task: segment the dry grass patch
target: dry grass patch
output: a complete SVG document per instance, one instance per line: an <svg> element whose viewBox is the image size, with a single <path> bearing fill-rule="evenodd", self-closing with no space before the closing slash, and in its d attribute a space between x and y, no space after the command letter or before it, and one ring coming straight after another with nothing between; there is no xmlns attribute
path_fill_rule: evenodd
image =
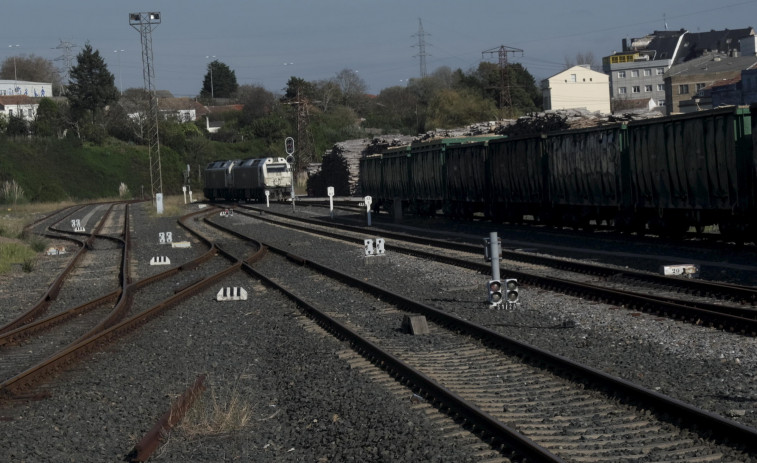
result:
<svg viewBox="0 0 757 463"><path fill-rule="evenodd" d="M241 395L238 389L233 389L227 397L222 397L216 392L217 388L210 386L187 412L177 429L189 437L196 437L229 433L243 429L252 419L252 407Z"/></svg>
<svg viewBox="0 0 757 463"><path fill-rule="evenodd" d="M164 196L163 201L164 210L163 214L157 215L156 204L153 200L153 202L146 203L150 217L178 217L184 215L186 212L186 207L183 196Z"/></svg>

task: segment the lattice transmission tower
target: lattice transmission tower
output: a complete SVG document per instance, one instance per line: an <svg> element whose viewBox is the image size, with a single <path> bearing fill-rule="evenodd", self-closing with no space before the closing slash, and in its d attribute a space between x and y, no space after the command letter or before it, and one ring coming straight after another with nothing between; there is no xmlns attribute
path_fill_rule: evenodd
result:
<svg viewBox="0 0 757 463"><path fill-rule="evenodd" d="M66 88L70 83L70 71L73 64L74 57L73 50L77 45L67 41L60 40L59 45L55 49L63 50L63 55L54 59L57 61L63 61L63 74L62 78L61 87L63 87L63 82L65 82ZM61 88L61 94L63 94L63 88Z"/></svg>
<svg viewBox="0 0 757 463"><path fill-rule="evenodd" d="M513 53L520 52L522 56L524 51L521 49L501 45L500 47L490 49L482 52L482 58L488 54L490 55L497 54L498 56L500 75L500 82L499 86L500 94L500 109L508 108L512 107L512 96L509 70L508 53Z"/></svg>
<svg viewBox="0 0 757 463"><path fill-rule="evenodd" d="M159 120L159 110L155 87L155 75L152 44L152 32L161 22L161 14L156 12L129 13L129 24L140 33L141 38L144 87L148 101L148 113L146 119L148 135L148 148L150 168L151 190L152 197L155 198L156 193L162 193L162 178L158 124Z"/></svg>
<svg viewBox="0 0 757 463"><path fill-rule="evenodd" d="M425 33L423 28L421 18L417 18L419 19L419 26L418 33L412 35L412 37L418 37L418 45L419 53L413 57L420 57L420 77L423 78L427 77L426 60L427 55L426 50L426 44L425 37L431 34Z"/></svg>

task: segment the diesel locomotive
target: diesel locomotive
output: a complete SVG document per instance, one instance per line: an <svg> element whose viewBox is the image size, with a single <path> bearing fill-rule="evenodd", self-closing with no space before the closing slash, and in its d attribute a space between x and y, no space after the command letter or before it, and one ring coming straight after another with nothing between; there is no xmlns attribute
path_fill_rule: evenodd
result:
<svg viewBox="0 0 757 463"><path fill-rule="evenodd" d="M220 160L209 163L204 170L204 186L203 191L206 198L212 200L265 201L265 191L269 191L270 200L282 200L290 194L292 183L292 175L291 166L284 157L267 157L265 158L253 158L241 160Z"/></svg>

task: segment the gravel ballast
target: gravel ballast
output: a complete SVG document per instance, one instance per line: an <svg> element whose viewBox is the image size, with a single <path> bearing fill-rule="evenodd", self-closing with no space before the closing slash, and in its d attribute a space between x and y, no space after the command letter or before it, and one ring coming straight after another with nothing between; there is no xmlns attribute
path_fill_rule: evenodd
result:
<svg viewBox="0 0 757 463"><path fill-rule="evenodd" d="M208 387L192 413L154 457L156 461L478 461L469 448L434 431L434 422L412 407L410 399L383 388L338 357L349 346L305 328L299 311L291 302L241 272L162 315L104 352L62 374L49 388L52 397L0 409L1 451L12 461L119 461L199 374L208 374ZM485 308L485 275L392 253L366 264L362 247L303 235L237 216L225 222L235 224L261 241L289 248L292 252L363 276L378 285L401 288L406 295L516 338L753 426L757 424L754 412L757 347L755 339L595 303L522 286L520 306L516 311L499 311ZM139 260L164 250L154 239L160 231L175 230L174 218L141 218L132 222L138 240ZM200 418L219 416L212 408L226 409L235 399L247 413L246 426L207 429ZM251 297L247 302L215 302L214 295L221 286L245 286ZM179 263L202 253L201 245L194 243L191 252L171 251ZM155 271L139 263L136 271L142 277ZM135 217L143 209L150 205L133 206ZM302 282L317 291L317 282Z"/></svg>

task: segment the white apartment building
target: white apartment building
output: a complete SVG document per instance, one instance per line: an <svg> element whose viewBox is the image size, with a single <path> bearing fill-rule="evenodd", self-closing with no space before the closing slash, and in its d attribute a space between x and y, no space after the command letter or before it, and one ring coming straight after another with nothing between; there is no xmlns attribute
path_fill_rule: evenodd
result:
<svg viewBox="0 0 757 463"><path fill-rule="evenodd" d="M609 76L603 73L594 71L587 65L579 65L568 69L543 80L541 84L544 110L575 109L584 108L589 111L610 114Z"/></svg>

